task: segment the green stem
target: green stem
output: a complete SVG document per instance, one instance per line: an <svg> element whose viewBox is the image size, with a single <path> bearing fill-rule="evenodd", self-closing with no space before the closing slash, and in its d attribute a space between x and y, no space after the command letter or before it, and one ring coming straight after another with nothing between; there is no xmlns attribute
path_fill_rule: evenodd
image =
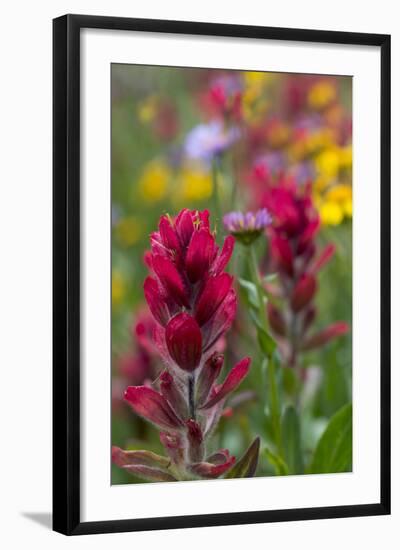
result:
<svg viewBox="0 0 400 550"><path fill-rule="evenodd" d="M281 415L278 390L276 366L274 358L270 357L268 362L267 369L268 383L269 389L268 393L272 425L274 430L275 442L279 456L283 456L283 448L281 426Z"/></svg>
<svg viewBox="0 0 400 550"><path fill-rule="evenodd" d="M281 425L281 413L280 409L276 367L275 361L271 353L266 357L267 363L268 397L271 417L274 433L275 444L280 457L283 453ZM255 246L251 244L250 249L250 267L253 280L257 290L259 309L258 314L260 325L265 332L269 335L269 329L266 308L264 298L264 291L259 273L258 265Z"/></svg>
<svg viewBox="0 0 400 550"><path fill-rule="evenodd" d="M264 298L264 292L259 274L259 272L255 246L251 244L250 249L250 266L253 282L256 286L259 306L258 314L260 323L263 329L268 333L268 323L266 313Z"/></svg>

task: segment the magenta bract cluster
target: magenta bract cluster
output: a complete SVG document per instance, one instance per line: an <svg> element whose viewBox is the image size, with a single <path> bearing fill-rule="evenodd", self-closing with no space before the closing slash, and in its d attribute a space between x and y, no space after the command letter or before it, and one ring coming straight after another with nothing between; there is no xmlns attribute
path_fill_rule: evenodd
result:
<svg viewBox="0 0 400 550"><path fill-rule="evenodd" d="M282 310L269 301L268 314L270 325L282 345L281 350L286 357L290 366L295 366L299 352L319 347L336 337L345 334L348 330L348 325L343 322L334 323L320 332L310 336L309 332L316 315L316 308L313 300L317 290L317 272L328 262L335 252L335 247L329 243L321 253L317 253L316 237L320 227L320 218L313 205L311 194L311 185L298 186L291 178L281 178L277 186L269 185L264 192L263 203L272 215L274 222L269 229L272 262L271 269L279 272L279 283L278 296L284 299L286 307Z"/></svg>
<svg viewBox="0 0 400 550"><path fill-rule="evenodd" d="M113 448L113 459L116 464L146 479L159 480L204 478L216 478L230 469L235 460L226 449L209 454L207 440L220 418L226 398L239 386L249 370L250 359L246 357L230 370L221 385L217 381L223 365L223 356L220 352L222 339L234 320L236 312L236 297L232 277L224 271L232 255L235 238L227 236L221 249L217 246L214 234L210 231L209 214L207 210L200 212L183 209L175 219L165 216L161 217L158 231L151 235L151 251L144 257L151 273L144 282L144 292L150 310L156 322L154 340L166 368L151 386L129 386L125 393L125 398L137 414L151 422L161 430L160 437L169 459L143 451L124 451L118 448Z"/></svg>

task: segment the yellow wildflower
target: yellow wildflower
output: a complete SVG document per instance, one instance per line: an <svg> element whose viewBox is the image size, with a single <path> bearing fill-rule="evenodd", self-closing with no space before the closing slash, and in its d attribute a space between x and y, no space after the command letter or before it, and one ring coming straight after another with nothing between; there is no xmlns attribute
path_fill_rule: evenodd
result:
<svg viewBox="0 0 400 550"><path fill-rule="evenodd" d="M153 121L157 113L158 103L158 99L156 95L151 95L139 103L137 111L137 114L140 121L145 124L149 123Z"/></svg>
<svg viewBox="0 0 400 550"><path fill-rule="evenodd" d="M258 121L265 116L268 108L268 100L263 92L265 87L274 77L274 75L270 73L256 72L248 71L243 73L244 87L242 94L242 104L243 116L246 121L250 123Z"/></svg>
<svg viewBox="0 0 400 550"><path fill-rule="evenodd" d="M343 209L344 211L346 216L350 218L351 216L352 218L352 199L350 198L343 203Z"/></svg>
<svg viewBox="0 0 400 550"><path fill-rule="evenodd" d="M313 187L314 185L314 190L317 192L322 192L328 187L329 183L328 179L322 175L318 175L314 180Z"/></svg>
<svg viewBox="0 0 400 550"><path fill-rule="evenodd" d="M320 215L322 223L326 225L339 225L343 220L344 216L343 211L339 204L333 201L328 201L323 203L319 210Z"/></svg>
<svg viewBox="0 0 400 550"><path fill-rule="evenodd" d="M329 200L340 203L343 203L348 200L351 200L352 196L352 189L349 185L345 184L339 184L332 187L327 191L326 195L326 199Z"/></svg>
<svg viewBox="0 0 400 550"><path fill-rule="evenodd" d="M244 82L246 87L256 88L261 89L265 83L272 80L274 76L272 73L261 72L255 71L245 71L243 74Z"/></svg>
<svg viewBox="0 0 400 550"><path fill-rule="evenodd" d="M323 151L316 156L315 160L315 164L318 174L324 176L329 179L333 179L337 177L340 165L340 155L337 148L333 147Z"/></svg>
<svg viewBox="0 0 400 550"><path fill-rule="evenodd" d="M268 133L267 141L270 146L276 149L280 149L286 145L290 138L291 131L290 127L286 124L280 121L273 124L272 127Z"/></svg>
<svg viewBox="0 0 400 550"><path fill-rule="evenodd" d="M183 167L183 168L179 177L178 177L174 195L175 203L180 204L186 202L191 202L202 201L210 198L212 191L212 181L210 171L201 165L191 165Z"/></svg>
<svg viewBox="0 0 400 550"><path fill-rule="evenodd" d="M140 239L142 231L141 230L141 225L135 217L131 216L122 218L118 221L114 227L115 236L121 245L125 247L129 247L135 244Z"/></svg>
<svg viewBox="0 0 400 550"><path fill-rule="evenodd" d="M311 133L306 139L307 143L308 153L313 154L323 150L323 149L331 147L335 144L333 133L330 129L326 128L322 128Z"/></svg>
<svg viewBox="0 0 400 550"><path fill-rule="evenodd" d="M142 198L147 202L156 202L162 200L166 196L168 185L171 175L171 171L168 165L164 161L158 160L160 161L153 161L146 167L141 176L138 183L139 192Z"/></svg>
<svg viewBox="0 0 400 550"><path fill-rule="evenodd" d="M322 223L329 225L338 225L343 221L345 217L352 218L352 189L350 185L342 183L344 184L339 184L332 187L326 192L324 196L321 196L317 206L321 216Z"/></svg>
<svg viewBox="0 0 400 550"><path fill-rule="evenodd" d="M352 145L350 144L345 147L341 148L339 152L340 162L341 168L346 169L347 169L351 168L352 164Z"/></svg>
<svg viewBox="0 0 400 550"><path fill-rule="evenodd" d="M333 83L326 80L322 80L314 84L311 88L308 94L308 102L311 107L317 110L322 110L335 100L336 96L336 88Z"/></svg>
<svg viewBox="0 0 400 550"><path fill-rule="evenodd" d="M269 106L268 100L264 97L257 95L259 94L253 96L253 90L244 90L242 97L242 111L244 120L249 124L256 123L262 120L265 116L268 110Z"/></svg>
<svg viewBox="0 0 400 550"><path fill-rule="evenodd" d="M112 276L112 307L114 308L119 306L122 302L125 295L126 287L124 278L121 272L113 269Z"/></svg>
<svg viewBox="0 0 400 550"><path fill-rule="evenodd" d="M309 134L297 138L292 141L289 146L288 149L289 160L294 163L305 159L310 156L318 153L327 148L332 147L334 143L332 131L326 128L323 128L318 130L310 132Z"/></svg>

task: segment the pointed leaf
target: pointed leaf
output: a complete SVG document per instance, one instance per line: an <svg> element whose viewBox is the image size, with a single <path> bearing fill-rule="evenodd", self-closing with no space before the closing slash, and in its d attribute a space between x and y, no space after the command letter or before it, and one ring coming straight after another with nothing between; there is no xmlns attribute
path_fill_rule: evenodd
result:
<svg viewBox="0 0 400 550"><path fill-rule="evenodd" d="M267 283L270 283L276 281L278 277L278 273L275 272L275 273L268 274L263 277L262 280Z"/></svg>
<svg viewBox="0 0 400 550"><path fill-rule="evenodd" d="M282 458L275 454L269 449L265 447L264 452L264 453L267 459L274 468L275 468L277 475L288 475L289 471L288 467L286 463Z"/></svg>
<svg viewBox="0 0 400 550"><path fill-rule="evenodd" d="M259 345L264 354L268 356L272 355L276 348L276 343L272 336L261 327L257 326L257 337Z"/></svg>
<svg viewBox="0 0 400 550"><path fill-rule="evenodd" d="M147 450L123 450L118 447L114 446L112 448L112 460L114 464L121 467L139 465L151 467L153 468L164 469L168 468L170 462L169 459L163 456L159 455Z"/></svg>
<svg viewBox="0 0 400 550"><path fill-rule="evenodd" d="M256 310L260 309L259 308L259 302L257 289L255 284L250 281L240 278L238 278L239 285L243 290L245 294L247 302L250 306Z"/></svg>
<svg viewBox="0 0 400 550"><path fill-rule="evenodd" d="M302 474L304 471L303 459L301 445L300 421L295 408L291 406L286 408L282 420L282 438L285 457L290 473L295 474Z"/></svg>
<svg viewBox="0 0 400 550"><path fill-rule="evenodd" d="M226 479L235 478L247 478L254 477L257 468L260 445L260 439L261 438L257 437L250 446L240 460L236 462L236 463L227 474L225 477Z"/></svg>
<svg viewBox="0 0 400 550"><path fill-rule="evenodd" d="M131 474L135 475L140 478L149 481L163 481L168 482L173 481L177 481L177 479L171 475L171 474L159 469L150 467L143 465L132 465L130 466L124 466L123 469Z"/></svg>
<svg viewBox="0 0 400 550"><path fill-rule="evenodd" d="M351 471L352 465L352 404L347 404L334 414L317 444L310 468L310 473L327 473Z"/></svg>
<svg viewBox="0 0 400 550"><path fill-rule="evenodd" d="M216 464L209 462L201 462L193 464L190 467L191 471L200 477L207 479L215 479L230 469L235 462L235 457L231 456L227 456L225 462Z"/></svg>

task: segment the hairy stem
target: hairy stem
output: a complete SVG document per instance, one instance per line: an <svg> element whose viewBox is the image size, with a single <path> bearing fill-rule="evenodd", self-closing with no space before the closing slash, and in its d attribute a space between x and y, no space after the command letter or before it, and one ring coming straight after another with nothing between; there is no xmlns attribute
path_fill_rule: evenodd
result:
<svg viewBox="0 0 400 550"><path fill-rule="evenodd" d="M190 416L194 421L196 418L195 409L194 388L195 382L194 375L190 374L188 378L188 392L189 410Z"/></svg>

